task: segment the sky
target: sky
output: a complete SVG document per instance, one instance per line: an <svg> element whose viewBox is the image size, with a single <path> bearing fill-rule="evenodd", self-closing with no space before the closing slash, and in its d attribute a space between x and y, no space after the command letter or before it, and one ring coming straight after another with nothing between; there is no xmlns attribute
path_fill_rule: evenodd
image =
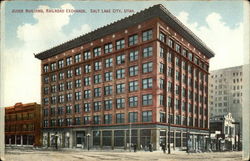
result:
<svg viewBox="0 0 250 161"><path fill-rule="evenodd" d="M40 103L40 73L40 60L34 58L34 54L38 53L96 29L156 4L162 4L185 25L195 33L216 55L210 61L210 70L214 70L229 67L243 65L243 35L243 1L234 1L165 1L115 2L105 1L107 2L97 1L92 2L86 1L31 1L21 2L15 1L2 3L2 14L1 33L2 37L1 46L1 89L1 107L11 106L18 102L36 102ZM26 9L30 10L41 9L70 9L85 10L85 13L29 13L25 12ZM133 10L133 12L123 13L91 13L90 9L111 9L111 11L118 9L122 10L127 9ZM23 9L23 13L17 12Z"/></svg>

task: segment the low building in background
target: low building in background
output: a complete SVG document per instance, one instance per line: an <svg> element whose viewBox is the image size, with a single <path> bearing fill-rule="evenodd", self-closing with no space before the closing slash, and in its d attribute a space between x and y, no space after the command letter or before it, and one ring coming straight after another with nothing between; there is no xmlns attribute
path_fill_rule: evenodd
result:
<svg viewBox="0 0 250 161"><path fill-rule="evenodd" d="M8 107L5 108L5 142L6 146L41 146L41 115L41 105L36 103L30 103L24 104L20 103L16 103L14 106Z"/></svg>
<svg viewBox="0 0 250 161"><path fill-rule="evenodd" d="M0 158L3 158L4 156L5 147L4 144L4 108L1 108L0 106Z"/></svg>
<svg viewBox="0 0 250 161"><path fill-rule="evenodd" d="M232 150L236 149L236 141L238 140L238 136L236 136L235 125L235 121L233 118L231 113L226 114L228 115L220 115L214 116L210 118L210 130L212 142L211 141L212 147L211 145L212 150Z"/></svg>

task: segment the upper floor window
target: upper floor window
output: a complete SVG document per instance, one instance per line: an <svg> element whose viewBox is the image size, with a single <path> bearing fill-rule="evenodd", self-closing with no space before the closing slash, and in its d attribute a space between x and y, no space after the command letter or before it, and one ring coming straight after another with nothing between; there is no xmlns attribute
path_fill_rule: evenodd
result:
<svg viewBox="0 0 250 161"><path fill-rule="evenodd" d="M130 61L133 61L138 60L138 51L136 50L134 51L130 51L129 58Z"/></svg>
<svg viewBox="0 0 250 161"><path fill-rule="evenodd" d="M87 60L91 58L91 52L89 51L85 51L84 54L84 60Z"/></svg>
<svg viewBox="0 0 250 161"><path fill-rule="evenodd" d="M104 124L111 124L112 122L112 114L108 114L104 115Z"/></svg>
<svg viewBox="0 0 250 161"><path fill-rule="evenodd" d="M131 96L133 97L129 97L129 107L137 107L138 103L138 97L136 96Z"/></svg>
<svg viewBox="0 0 250 161"><path fill-rule="evenodd" d="M152 39L152 29L149 30L145 31L144 31L142 35L142 41L146 41Z"/></svg>
<svg viewBox="0 0 250 161"><path fill-rule="evenodd" d="M93 53L94 51L94 57L100 56L101 54L101 47L98 47L94 48Z"/></svg>
<svg viewBox="0 0 250 161"><path fill-rule="evenodd" d="M129 67L129 76L134 76L138 75L138 66L133 66Z"/></svg>
<svg viewBox="0 0 250 161"><path fill-rule="evenodd" d="M56 69L56 63L54 62L55 63L51 63L51 71L57 70Z"/></svg>
<svg viewBox="0 0 250 161"><path fill-rule="evenodd" d="M87 64L86 66L85 64L85 73L90 73L91 71L91 65Z"/></svg>
<svg viewBox="0 0 250 161"><path fill-rule="evenodd" d="M143 69L143 73L146 73L154 71L153 70L153 63L152 62L149 62L145 63L142 65Z"/></svg>
<svg viewBox="0 0 250 161"><path fill-rule="evenodd" d="M126 92L125 91L125 84L123 83L119 84L117 84L116 87L116 93L118 94Z"/></svg>
<svg viewBox="0 0 250 161"><path fill-rule="evenodd" d="M81 61L81 54L76 54L75 57L75 63L77 63Z"/></svg>
<svg viewBox="0 0 250 161"><path fill-rule="evenodd" d="M116 41L116 50L117 50L121 49L125 47L125 40L123 39Z"/></svg>
<svg viewBox="0 0 250 161"><path fill-rule="evenodd" d="M67 57L66 60L66 64L67 66L72 64L73 62L72 57Z"/></svg>
<svg viewBox="0 0 250 161"><path fill-rule="evenodd" d="M166 40L166 38L165 33L164 35L161 31L159 37L160 41L165 42Z"/></svg>
<svg viewBox="0 0 250 161"><path fill-rule="evenodd" d="M180 45L179 44L175 44L175 49L179 54L180 52Z"/></svg>
<svg viewBox="0 0 250 161"><path fill-rule="evenodd" d="M123 98L117 98L116 101L116 106L119 110L119 108L124 108L125 106L125 99Z"/></svg>
<svg viewBox="0 0 250 161"><path fill-rule="evenodd" d="M129 37L129 46L130 46L134 45L138 43L138 35L136 34Z"/></svg>
<svg viewBox="0 0 250 161"><path fill-rule="evenodd" d="M125 121L125 117L124 119L125 115L124 113L119 113L117 114L116 115L116 123L124 123Z"/></svg>
<svg viewBox="0 0 250 161"><path fill-rule="evenodd" d="M58 68L63 68L64 66L64 60L62 59L63 60L59 60L58 63Z"/></svg>
<svg viewBox="0 0 250 161"><path fill-rule="evenodd" d="M142 104L143 106L152 105L153 103L153 101L152 94L144 94L146 95L142 95Z"/></svg>
<svg viewBox="0 0 250 161"><path fill-rule="evenodd" d="M142 122L151 122L152 120L152 111L143 111L142 114Z"/></svg>
<svg viewBox="0 0 250 161"><path fill-rule="evenodd" d="M45 64L43 67L44 72L48 72L49 68L48 64Z"/></svg>
<svg viewBox="0 0 250 161"><path fill-rule="evenodd" d="M113 80L112 73L113 72L106 72L104 75L104 79L105 81L109 81Z"/></svg>
<svg viewBox="0 0 250 161"><path fill-rule="evenodd" d="M76 69L75 67L75 75L78 75L76 76L81 75L81 67L77 67Z"/></svg>
<svg viewBox="0 0 250 161"><path fill-rule="evenodd" d="M173 47L173 40L172 39L168 39L167 43L169 47L170 46L172 49Z"/></svg>
<svg viewBox="0 0 250 161"><path fill-rule="evenodd" d="M144 48L143 51L143 57L145 58L153 55L151 54L153 53L152 50L153 50L151 46Z"/></svg>
<svg viewBox="0 0 250 161"><path fill-rule="evenodd" d="M151 78L147 78L142 80L142 85L143 89L145 89L152 88L153 84L153 79Z"/></svg>
<svg viewBox="0 0 250 161"><path fill-rule="evenodd" d="M138 120L138 112L129 112L129 118L128 119L130 123L135 122L139 121Z"/></svg>
<svg viewBox="0 0 250 161"><path fill-rule="evenodd" d="M116 62L117 64L121 64L125 63L125 54L123 54L116 57Z"/></svg>
<svg viewBox="0 0 250 161"><path fill-rule="evenodd" d="M98 61L94 63L94 66L95 70L101 70L102 65L100 61Z"/></svg>
<svg viewBox="0 0 250 161"><path fill-rule="evenodd" d="M105 59L105 66L106 68L114 66L113 65L113 58L107 58L109 59Z"/></svg>
<svg viewBox="0 0 250 161"><path fill-rule="evenodd" d="M193 54L192 53L188 53L188 58L191 62L193 58Z"/></svg>
<svg viewBox="0 0 250 161"><path fill-rule="evenodd" d="M125 78L125 69L118 69L116 72L116 78L118 79Z"/></svg>
<svg viewBox="0 0 250 161"><path fill-rule="evenodd" d="M107 43L109 44L105 44L104 47L104 51L105 55L107 53L109 53L113 51L113 47L112 43Z"/></svg>

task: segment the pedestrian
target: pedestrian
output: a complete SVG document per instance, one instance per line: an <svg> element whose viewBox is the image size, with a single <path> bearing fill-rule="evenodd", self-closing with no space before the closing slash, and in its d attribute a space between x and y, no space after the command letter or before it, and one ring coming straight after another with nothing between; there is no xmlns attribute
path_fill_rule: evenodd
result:
<svg viewBox="0 0 250 161"><path fill-rule="evenodd" d="M137 145L135 144L133 145L134 151L135 153L137 150Z"/></svg>
<svg viewBox="0 0 250 161"><path fill-rule="evenodd" d="M152 152L152 144L150 142L148 146L149 147L149 151Z"/></svg>
<svg viewBox="0 0 250 161"><path fill-rule="evenodd" d="M166 145L164 144L162 144L162 147L163 153L166 153Z"/></svg>

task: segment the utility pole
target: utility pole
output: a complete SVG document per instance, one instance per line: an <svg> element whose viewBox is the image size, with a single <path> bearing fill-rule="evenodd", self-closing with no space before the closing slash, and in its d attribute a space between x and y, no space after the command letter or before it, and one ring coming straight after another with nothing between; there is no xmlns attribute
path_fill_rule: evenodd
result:
<svg viewBox="0 0 250 161"><path fill-rule="evenodd" d="M168 154L172 153L171 152L170 145L171 138L170 137L170 120L171 122L170 118L170 114L168 117Z"/></svg>
<svg viewBox="0 0 250 161"><path fill-rule="evenodd" d="M129 125L129 150L131 153L131 122Z"/></svg>

